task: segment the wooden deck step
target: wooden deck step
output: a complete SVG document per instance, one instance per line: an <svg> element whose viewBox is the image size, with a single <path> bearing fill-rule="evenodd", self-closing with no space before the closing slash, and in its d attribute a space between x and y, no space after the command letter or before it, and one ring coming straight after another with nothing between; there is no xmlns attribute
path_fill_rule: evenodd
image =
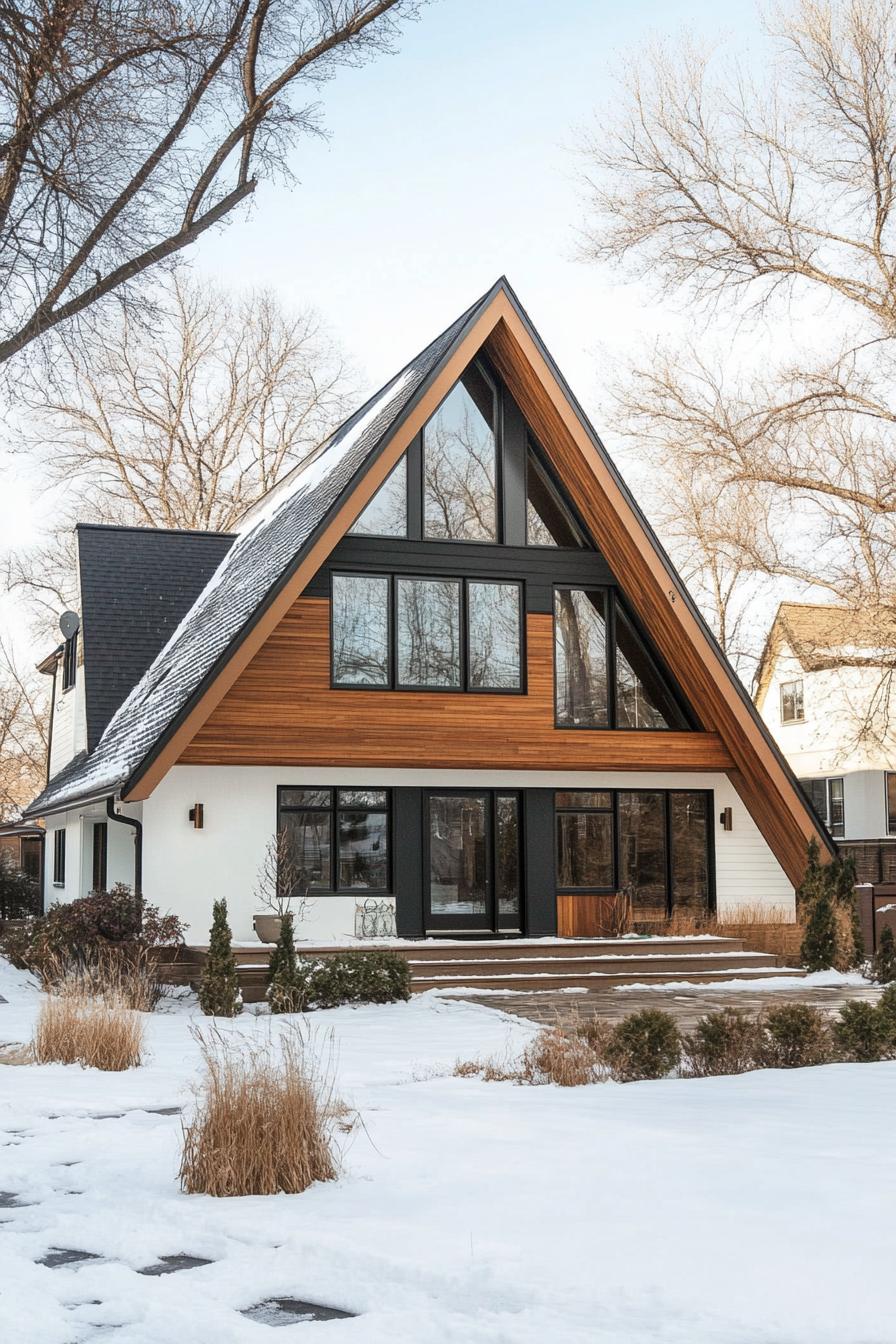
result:
<svg viewBox="0 0 896 1344"><path fill-rule="evenodd" d="M590 990L613 988L628 984L673 984L680 980L695 984L722 983L733 980L752 980L769 977L803 976L803 971L784 967L761 967L747 968L742 965L725 969L687 971L680 976L664 972L636 970L603 974L517 974L512 972L502 975L479 975L415 978L412 984L412 993L421 993L433 989L513 990L531 992L575 989Z"/></svg>

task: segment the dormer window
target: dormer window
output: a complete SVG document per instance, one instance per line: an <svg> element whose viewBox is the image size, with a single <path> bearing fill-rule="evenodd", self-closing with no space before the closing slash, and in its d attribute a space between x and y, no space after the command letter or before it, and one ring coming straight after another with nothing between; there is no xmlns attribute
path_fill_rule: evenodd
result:
<svg viewBox="0 0 896 1344"><path fill-rule="evenodd" d="M781 721L784 724L804 722L804 708L803 685L802 679L781 683L780 691L781 703Z"/></svg>
<svg viewBox="0 0 896 1344"><path fill-rule="evenodd" d="M76 677L78 635L76 631L71 637L65 640L62 659L62 690L67 691L75 685Z"/></svg>

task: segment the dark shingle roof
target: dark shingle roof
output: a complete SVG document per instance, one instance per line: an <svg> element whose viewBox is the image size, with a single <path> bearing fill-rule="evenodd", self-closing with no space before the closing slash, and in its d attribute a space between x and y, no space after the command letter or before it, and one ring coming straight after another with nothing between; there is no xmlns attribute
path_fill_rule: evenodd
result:
<svg viewBox="0 0 896 1344"><path fill-rule="evenodd" d="M153 757L189 706L212 680L227 651L276 595L300 561L306 547L340 503L356 477L376 457L475 318L505 283L502 279L339 428L314 456L282 482L246 518L248 530L242 531L185 617L109 723L96 748L74 773L67 766L30 805L25 815L42 815L78 801L118 791Z"/></svg>
<svg viewBox="0 0 896 1344"><path fill-rule="evenodd" d="M232 534L92 525L77 526L84 659L88 751L94 750L111 718L170 637L233 544Z"/></svg>

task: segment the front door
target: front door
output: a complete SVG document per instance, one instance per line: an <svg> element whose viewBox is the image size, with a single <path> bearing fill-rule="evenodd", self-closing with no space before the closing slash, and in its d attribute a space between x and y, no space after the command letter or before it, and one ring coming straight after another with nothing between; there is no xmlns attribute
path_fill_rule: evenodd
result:
<svg viewBox="0 0 896 1344"><path fill-rule="evenodd" d="M440 934L519 932L521 872L520 855L520 799L516 792L447 790L425 794L426 843L424 852L425 930Z"/></svg>

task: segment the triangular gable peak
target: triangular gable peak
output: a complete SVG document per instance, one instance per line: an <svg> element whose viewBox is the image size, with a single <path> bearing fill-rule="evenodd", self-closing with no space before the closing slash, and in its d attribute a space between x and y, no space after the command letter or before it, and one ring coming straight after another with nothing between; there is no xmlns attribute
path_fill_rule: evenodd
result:
<svg viewBox="0 0 896 1344"><path fill-rule="evenodd" d="M591 536L623 580L629 602L667 665L675 669L705 730L718 738L733 781L792 882L798 882L804 870L806 841L814 833L827 846L795 782L673 568L506 282L502 280L440 339L440 347L410 388L391 397L385 407L370 403L339 434L364 415L379 417L360 461L347 458L345 479L329 492L331 503L298 540L293 557L255 604L167 722L144 711L140 742L129 744L128 778L121 783L121 796L130 801L147 797L184 751L296 601L339 542L353 527L422 429L480 352L488 359L512 395ZM278 518L295 512L295 501L279 494L256 515L245 549L268 547L266 507ZM151 707L154 687L168 675L172 659L169 645L134 695ZM226 562L211 586L227 583ZM209 605L208 589L194 611ZM307 472L298 476L301 495ZM326 452L318 459L325 472Z"/></svg>

